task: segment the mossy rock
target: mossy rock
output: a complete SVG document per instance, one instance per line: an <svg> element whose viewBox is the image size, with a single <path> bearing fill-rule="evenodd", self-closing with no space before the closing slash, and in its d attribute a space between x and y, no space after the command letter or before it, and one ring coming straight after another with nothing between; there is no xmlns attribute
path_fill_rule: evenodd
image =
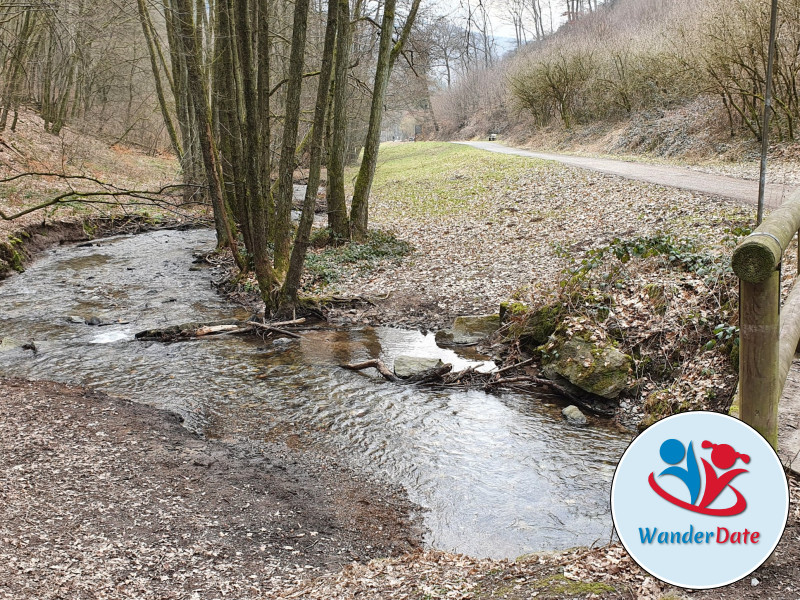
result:
<svg viewBox="0 0 800 600"><path fill-rule="evenodd" d="M501 302L499 310L500 323L505 323L516 317L521 317L525 315L529 312L530 308L526 305L520 302L507 301L505 302Z"/></svg>
<svg viewBox="0 0 800 600"><path fill-rule="evenodd" d="M21 245L22 241L17 238L10 238L10 242L0 243L0 261L6 264L8 269L21 273L24 272L24 268L23 264L24 260L24 255L14 246Z"/></svg>
<svg viewBox="0 0 800 600"><path fill-rule="evenodd" d="M634 364L631 357L612 347L600 347L582 339L575 338L555 344L554 350L548 351L547 366L573 384L589 393L609 399L617 398L626 387Z"/></svg>
<svg viewBox="0 0 800 600"><path fill-rule="evenodd" d="M493 315L465 316L456 317L452 329L448 330L443 330L436 333L436 343L441 346L458 345L472 345L476 344L495 333L500 328L500 317L497 313Z"/></svg>
<svg viewBox="0 0 800 600"><path fill-rule="evenodd" d="M546 343L550 337L556 332L563 312L561 305L547 305L530 312L510 325L508 336L512 339L519 339L522 347L529 351L533 351L540 346Z"/></svg>

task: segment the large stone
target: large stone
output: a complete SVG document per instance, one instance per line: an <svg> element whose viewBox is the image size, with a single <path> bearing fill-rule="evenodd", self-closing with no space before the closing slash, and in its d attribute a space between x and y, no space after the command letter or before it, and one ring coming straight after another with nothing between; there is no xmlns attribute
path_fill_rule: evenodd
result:
<svg viewBox="0 0 800 600"><path fill-rule="evenodd" d="M445 346L448 345L471 345L476 344L496 332L500 326L500 318L498 314L492 315L466 316L456 317L452 329L437 332L436 337L437 344Z"/></svg>
<svg viewBox="0 0 800 600"><path fill-rule="evenodd" d="M418 357L405 355L400 355L395 359L394 366L394 371L395 375L401 378L408 378L425 372L437 368L444 366L444 362L437 358Z"/></svg>
<svg viewBox="0 0 800 600"><path fill-rule="evenodd" d="M626 385L632 368L632 358L613 347L597 347L591 343L580 339L575 338L559 344L553 358L548 364L548 371L553 371L586 392L609 399L617 398Z"/></svg>
<svg viewBox="0 0 800 600"><path fill-rule="evenodd" d="M523 348L531 352L547 342L549 338L557 329L563 310L562 306L554 304L555 305L546 305L529 312L522 317L517 319L510 325L509 332L510 337L519 339Z"/></svg>
<svg viewBox="0 0 800 600"><path fill-rule="evenodd" d="M570 405L562 410L562 415L564 416L568 423L578 426L583 426L587 424L587 419L583 413L581 412L579 408L573 405Z"/></svg>

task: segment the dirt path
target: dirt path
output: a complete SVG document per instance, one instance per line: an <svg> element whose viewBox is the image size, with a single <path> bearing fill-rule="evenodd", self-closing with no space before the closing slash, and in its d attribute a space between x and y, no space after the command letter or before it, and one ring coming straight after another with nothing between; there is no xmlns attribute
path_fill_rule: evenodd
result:
<svg viewBox="0 0 800 600"><path fill-rule="evenodd" d="M608 159L536 152L510 147L494 142L474 142L456 142L483 150L559 162L568 165L646 182L738 200L755 205L758 193L758 181L742 179L728 176L705 173L686 168L664 165L657 165ZM765 203L768 208L777 208L794 188L787 184L768 184L765 193Z"/></svg>

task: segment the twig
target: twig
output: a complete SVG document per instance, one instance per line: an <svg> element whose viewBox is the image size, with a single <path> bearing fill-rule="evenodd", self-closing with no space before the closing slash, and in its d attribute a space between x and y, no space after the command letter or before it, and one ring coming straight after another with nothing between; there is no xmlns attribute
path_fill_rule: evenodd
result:
<svg viewBox="0 0 800 600"><path fill-rule="evenodd" d="M393 382L397 382L401 380L379 359L372 359L361 363L341 365L342 368L349 370L358 371L370 368L374 368L386 379Z"/></svg>
<svg viewBox="0 0 800 600"><path fill-rule="evenodd" d="M301 340L302 336L296 333L287 330L281 329L272 325L268 324L263 324L256 322L250 322L249 324L257 328L265 330L270 331L293 338Z"/></svg>
<svg viewBox="0 0 800 600"><path fill-rule="evenodd" d="M535 359L531 358L524 361L507 366L498 370L494 372L494 375L498 375L513 369L522 367L527 366L533 363Z"/></svg>

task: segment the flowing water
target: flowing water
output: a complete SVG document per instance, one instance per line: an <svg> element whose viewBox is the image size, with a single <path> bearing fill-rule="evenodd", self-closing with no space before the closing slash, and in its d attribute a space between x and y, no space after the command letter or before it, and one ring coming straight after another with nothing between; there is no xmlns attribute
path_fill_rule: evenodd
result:
<svg viewBox="0 0 800 600"><path fill-rule="evenodd" d="M341 363L380 357L389 365L397 355L438 356L460 368L469 363L452 352L437 348L430 334L386 328L328 329L304 332L301 340L267 341L232 336L170 344L133 341L134 332L184 322L248 316L224 301L210 286L210 273L192 266L192 252L213 249L213 233L164 231L135 236L108 238L88 247L64 247L50 251L24 273L0 284L0 375L81 383L182 414L187 427L214 439L259 441L285 434L337 453L356 466L405 487L411 500L422 506L430 546L479 556L514 557L532 551L564 548L607 540L611 532L608 498L614 466L630 437L599 421L581 430L564 424L558 407L521 394L488 395L478 391L422 389L391 384L368 372L355 373L338 368ZM98 327L83 323L93 317L102 322ZM38 352L21 348L32 340Z"/></svg>

